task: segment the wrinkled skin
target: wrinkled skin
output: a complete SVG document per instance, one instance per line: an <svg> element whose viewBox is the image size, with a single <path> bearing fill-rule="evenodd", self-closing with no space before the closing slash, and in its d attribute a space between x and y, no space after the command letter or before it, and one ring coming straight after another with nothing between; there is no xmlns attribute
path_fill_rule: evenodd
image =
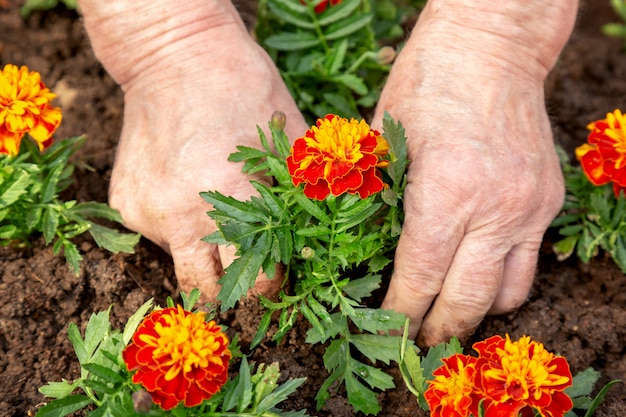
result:
<svg viewBox="0 0 626 417"><path fill-rule="evenodd" d="M488 313L502 313L517 308L524 302L531 287L543 234L561 207L564 195L563 180L544 103L543 83L571 31L576 12L576 2L501 2L467 1L462 4L447 0L432 0L423 12L407 44L395 63L378 105L374 126L379 125L384 111L403 123L407 131L410 165L404 205L406 217L396 254L394 273L383 307L406 313L411 319L410 334L422 345L432 345L448 339L451 335L468 336Z"/></svg>
<svg viewBox="0 0 626 417"><path fill-rule="evenodd" d="M561 206L564 190L544 103L543 82L571 32L577 8L576 0L513 2L430 0L409 40L394 65L378 105L372 126L380 130L384 110L406 127L411 161L405 199L406 218L395 261L395 271L383 306L405 313L411 318L410 335L426 345L469 334L487 313L501 313L516 308L524 301L531 286L542 236ZM81 0L80 5L96 55L125 91L125 122L111 181L110 204L120 210L126 225L171 252L182 289L197 287L210 299L218 293L217 280L234 253L199 241L216 228L204 213L211 208L198 197L199 191L218 190L244 200L253 192L239 165L225 162L236 145L259 146L255 125L265 126L274 109L287 113L287 134L292 140L308 129L268 56L251 40L231 3L223 0L193 0L175 4L164 0L113 1ZM261 278L255 290L267 293L276 287Z"/></svg>
<svg viewBox="0 0 626 417"><path fill-rule="evenodd" d="M287 114L287 134L291 139L308 128L269 57L250 37L236 10L226 1L196 1L177 3L165 1L133 1L119 0L107 2L84 0L80 5L95 53L107 70L121 86L125 94L124 124L110 184L110 205L120 211L127 227L142 234L168 251L173 257L177 279L185 291L198 287L207 299L215 298L220 289L216 282L234 256L234 248L211 245L199 240L216 229L206 213L211 208L199 195L200 191L217 190L240 199L248 199L253 192L249 177L241 173L241 165L226 161L237 145L260 146L256 125L266 127L274 110L280 109ZM268 281L260 277L255 291L270 293L279 285L279 280Z"/></svg>

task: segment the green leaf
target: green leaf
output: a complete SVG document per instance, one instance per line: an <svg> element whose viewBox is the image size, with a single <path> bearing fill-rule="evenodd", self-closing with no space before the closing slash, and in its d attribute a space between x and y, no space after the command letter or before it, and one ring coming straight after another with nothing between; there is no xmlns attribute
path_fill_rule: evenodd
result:
<svg viewBox="0 0 626 417"><path fill-rule="evenodd" d="M395 385L393 381L393 377L381 370L372 366L362 363L358 362L358 365L353 366L353 369L360 378L366 382L372 388L383 390L395 388Z"/></svg>
<svg viewBox="0 0 626 417"><path fill-rule="evenodd" d="M250 349L253 349L260 344L265 337L269 328L273 311L269 310L264 313L260 322L258 326L257 331L255 335L250 344Z"/></svg>
<svg viewBox="0 0 626 417"><path fill-rule="evenodd" d="M600 377L600 373L589 367L575 375L573 378L572 385L564 390L565 393L572 398L583 396L587 396L591 394L594 386Z"/></svg>
<svg viewBox="0 0 626 417"><path fill-rule="evenodd" d="M61 382L49 382L45 385L39 388L39 392L47 397L54 398L61 398L66 397L72 393L79 385L81 379L77 379L70 384L69 382L64 380Z"/></svg>
<svg viewBox="0 0 626 417"><path fill-rule="evenodd" d="M226 390L223 406L223 411L228 411L237 408L237 412L241 412L249 405L252 398L252 385L250 379L251 378L249 366L246 357L244 356L241 362L238 375L234 381L234 386L232 389Z"/></svg>
<svg viewBox="0 0 626 417"><path fill-rule="evenodd" d="M308 32L302 33L280 32L280 33L272 35L265 39L264 44L270 48L282 51L296 51L311 48L320 44L320 41L315 34L309 33Z"/></svg>
<svg viewBox="0 0 626 417"><path fill-rule="evenodd" d="M360 95L366 95L369 90L363 79L353 74L344 73L340 75L333 77L333 80L337 81L349 88L351 90Z"/></svg>
<svg viewBox="0 0 626 417"><path fill-rule="evenodd" d="M89 397L82 395L74 395L63 398L54 400L38 410L36 417L63 417L82 409L93 402Z"/></svg>
<svg viewBox="0 0 626 417"><path fill-rule="evenodd" d="M325 26L345 19L352 15L355 10L362 4L362 0L354 0L350 1L344 1L332 7L327 8L327 10L322 13L318 22L319 26Z"/></svg>
<svg viewBox="0 0 626 417"><path fill-rule="evenodd" d="M0 239L4 240L4 239L8 240L12 239L15 234L18 228L14 225L6 225L1 227L0 228Z"/></svg>
<svg viewBox="0 0 626 417"><path fill-rule="evenodd" d="M327 40L334 40L348 36L360 30L369 24L373 18L372 14L357 13L331 26L329 26L325 34Z"/></svg>
<svg viewBox="0 0 626 417"><path fill-rule="evenodd" d="M110 333L111 328L109 316L110 308L108 310L102 311L91 315L85 330L85 337L84 341L85 349L89 359L92 357L97 348L105 337ZM89 360L80 363L85 365Z"/></svg>
<svg viewBox="0 0 626 417"><path fill-rule="evenodd" d="M61 240L64 254L67 263L69 264L70 268L74 274L78 275L80 268L80 262L82 261L82 257L79 252L75 244L68 240Z"/></svg>
<svg viewBox="0 0 626 417"><path fill-rule="evenodd" d="M49 203L56 197L58 193L57 188L60 177L64 167L63 165L58 165L53 168L44 181L42 190L41 201L43 203Z"/></svg>
<svg viewBox="0 0 626 417"><path fill-rule="evenodd" d="M81 366L90 373L102 379L106 382L115 383L122 383L126 381L123 377L116 372L102 365L95 363L86 363Z"/></svg>
<svg viewBox="0 0 626 417"><path fill-rule="evenodd" d="M398 313L392 310L387 310L367 308L359 308L354 310L354 314L350 315L350 318L359 329L372 333L384 332L388 332L391 330L398 330L402 329L406 318L404 314Z"/></svg>
<svg viewBox="0 0 626 417"><path fill-rule="evenodd" d="M399 336L380 335L370 334L358 334L351 336L350 341L357 349L373 362L380 361L388 365L392 361L399 362Z"/></svg>
<svg viewBox="0 0 626 417"><path fill-rule="evenodd" d="M300 28L307 29L315 29L315 24L308 19L308 8L300 4L296 1L288 0L271 0L268 5L270 10L274 15L288 23L292 24Z"/></svg>
<svg viewBox="0 0 626 417"><path fill-rule="evenodd" d="M87 350L85 343L81 336L79 329L75 323L70 323L68 326L68 339L72 342L75 352L80 363L87 363L91 355Z"/></svg>
<svg viewBox="0 0 626 417"><path fill-rule="evenodd" d="M380 288L380 284L382 279L382 276L378 274L370 274L362 278L356 279L352 279L343 287L343 291L355 300L360 302L362 299L371 296L372 292Z"/></svg>
<svg viewBox="0 0 626 417"><path fill-rule="evenodd" d="M348 46L348 39L342 39L333 46L331 54L326 62L326 66L327 72L331 76L339 73L340 70L343 66Z"/></svg>
<svg viewBox="0 0 626 417"><path fill-rule="evenodd" d="M593 400L589 408L585 414L585 417L592 417L595 411L600 404L601 403L611 387L616 384L622 382L619 380L612 380L603 387Z"/></svg>
<svg viewBox="0 0 626 417"><path fill-rule="evenodd" d="M269 232L263 232L257 240L253 248L247 251L237 258L226 268L224 276L218 281L222 286L217 298L222 301L221 308L223 312L234 307L237 301L242 297L246 295L248 290L253 287L264 260L269 254L271 246L271 242L269 238Z"/></svg>
<svg viewBox="0 0 626 417"><path fill-rule="evenodd" d="M371 390L357 380L352 374L348 373L345 378L345 383L348 400L355 410L367 414L377 414L381 409L376 396L375 392Z"/></svg>
<svg viewBox="0 0 626 417"><path fill-rule="evenodd" d="M255 208L248 203L240 201L232 197L226 196L218 192L209 191L207 192L201 192L200 194L202 198L214 207L214 211L219 211L226 214L231 218L236 219L241 222L253 223L256 222L267 222L267 217L255 210Z"/></svg>
<svg viewBox="0 0 626 417"><path fill-rule="evenodd" d="M141 234L127 233L122 233L118 231L92 222L88 222L90 226L88 230L90 234L94 239L97 245L113 253L123 252L126 253L134 253L134 249L141 237Z"/></svg>
<svg viewBox="0 0 626 417"><path fill-rule="evenodd" d="M46 244L49 244L54 238L56 234L57 229L59 225L59 212L53 207L47 206L44 210L43 214L42 229Z"/></svg>
<svg viewBox="0 0 626 417"><path fill-rule="evenodd" d="M308 213L317 219L323 224L331 224L332 222L328 214L323 211L315 202L309 199L302 193L298 192L293 194L296 201L301 208Z"/></svg>
<svg viewBox="0 0 626 417"><path fill-rule="evenodd" d="M408 152L406 146L406 139L405 130L399 120L396 124L389 113L385 112L383 119L383 135L389 144L393 159L388 166L387 170L394 183L395 184L401 184L408 164Z"/></svg>
<svg viewBox="0 0 626 417"><path fill-rule="evenodd" d="M119 223L123 223L123 219L121 215L118 210L112 208L106 204L95 202L83 202L85 203L80 203L73 207L71 211L77 214L86 219L91 218L100 218L109 220L115 222Z"/></svg>
<svg viewBox="0 0 626 417"><path fill-rule="evenodd" d="M31 176L26 172L21 170L19 171L15 171L8 179L4 180L0 183L0 209L7 207L19 200L19 198L27 192L27 188L31 180Z"/></svg>
<svg viewBox="0 0 626 417"><path fill-rule="evenodd" d="M275 194L271 192L269 188L265 185L256 181L249 181L253 186L259 193L264 203L268 208L271 213L276 219L283 220L288 220L288 214L285 208L285 203L280 200Z"/></svg>
<svg viewBox="0 0 626 417"><path fill-rule="evenodd" d="M306 378L295 378L297 379L292 379L285 382L272 392L264 397L259 403L257 407L257 412L264 412L268 411L280 403L287 399L287 397L293 393L305 382Z"/></svg>
<svg viewBox="0 0 626 417"><path fill-rule="evenodd" d="M130 341L135 332L139 325L143 320L145 315L152 306L153 302L153 298L150 298L128 319L124 329L122 338L124 345L127 345Z"/></svg>
<svg viewBox="0 0 626 417"><path fill-rule="evenodd" d="M338 219L337 223L342 225L336 229L336 234L340 234L349 229L364 222L372 216L381 207L382 203L373 203L359 213L352 217L348 219Z"/></svg>

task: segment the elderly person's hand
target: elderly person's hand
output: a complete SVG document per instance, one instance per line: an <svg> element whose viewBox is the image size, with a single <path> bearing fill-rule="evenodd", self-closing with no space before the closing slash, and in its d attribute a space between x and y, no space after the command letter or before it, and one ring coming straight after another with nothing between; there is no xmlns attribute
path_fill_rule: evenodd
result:
<svg viewBox="0 0 626 417"><path fill-rule="evenodd" d="M249 35L230 0L193 0L182 2L163 0L81 0L79 4L91 42L97 56L125 93L124 124L110 184L110 205L120 211L126 226L142 234L172 254L179 285L185 290L198 286L206 299L214 298L220 290L217 281L234 256L233 250L205 243L200 239L216 229L206 213L211 208L199 195L200 191L217 190L240 199L247 199L254 191L247 176L241 173L241 165L226 161L237 145L260 146L256 126L265 127L275 109L287 113L287 133L291 138L306 130L304 121L270 59ZM271 283L259 279L256 291L269 292L280 283L278 279Z"/></svg>
<svg viewBox="0 0 626 417"><path fill-rule="evenodd" d="M408 42L395 63L380 100L374 122L379 127L384 110L406 127L410 164L404 204L406 218L395 258L395 270L383 306L407 314L410 319L410 335L423 345L431 345L446 340L453 335L463 337L472 332L486 314L507 312L521 305L526 299L534 277L538 253L544 232L561 207L564 195L563 180L544 103L543 83L571 32L577 11L576 0L534 0L529 2L473 0L429 0Z"/></svg>

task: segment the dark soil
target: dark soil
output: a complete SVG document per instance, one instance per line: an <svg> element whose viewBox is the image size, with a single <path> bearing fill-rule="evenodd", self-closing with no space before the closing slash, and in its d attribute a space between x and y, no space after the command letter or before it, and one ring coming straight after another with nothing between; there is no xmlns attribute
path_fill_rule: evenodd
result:
<svg viewBox="0 0 626 417"><path fill-rule="evenodd" d="M148 241L142 239L134 255L113 255L97 247L88 237L78 239L84 258L80 274L76 277L40 238L30 250L0 249L0 416L31 416L47 400L36 390L48 381L77 378L79 370L66 331L69 322L75 322L83 329L91 313L107 309L111 304L114 325L120 327L132 312L151 296L163 305L168 295L177 295L177 284L170 257ZM12 63L36 70L59 97L57 103L64 109L64 121L56 136L61 138L86 134L89 140L79 154L94 170L79 169L68 199L105 202L116 142L122 126L123 94L94 58L80 20L74 12L60 8L21 19L16 0L2 0L0 4L0 64ZM513 338L526 334L544 343L548 349L566 356L575 373L591 366L602 373L601 384L613 379L626 380L626 277L608 258L601 255L586 266L573 259L560 263L551 253L552 231L546 237L536 280L528 301L518 312L505 316L488 318L467 343L496 334L510 333ZM582 6L577 28L547 84L548 107L553 123L556 140L570 152L586 138L586 124L617 108L624 108L626 93L626 54L620 41L604 37L599 30L603 23L618 20L605 0ZM307 408L312 415L355 416L340 393L319 412L315 410L314 395L327 374L322 365L323 348L304 345L301 330L292 332L278 347L268 342L252 354L252 360L267 362L279 361L285 378L305 376L309 378L303 389L283 404L291 410ZM390 369L399 388L379 395L383 410L381 416L423 416L394 369ZM250 300L223 318L241 336L244 348L249 343L261 315L257 305ZM626 416L626 387L617 384L595 415L599 417Z"/></svg>

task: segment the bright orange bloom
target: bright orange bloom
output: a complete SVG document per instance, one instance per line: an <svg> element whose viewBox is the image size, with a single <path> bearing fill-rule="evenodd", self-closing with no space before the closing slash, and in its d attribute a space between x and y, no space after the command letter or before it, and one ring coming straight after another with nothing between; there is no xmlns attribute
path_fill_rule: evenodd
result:
<svg viewBox="0 0 626 417"><path fill-rule="evenodd" d="M42 150L51 144L51 137L61 122L62 118L61 110L50 105L51 100L57 96L49 90L40 79L40 74L34 71L30 72L26 66L18 67L8 63L0 73L0 153L11 155L16 155L19 151L21 140L27 132Z"/></svg>
<svg viewBox="0 0 626 417"><path fill-rule="evenodd" d="M330 194L338 196L344 193L358 194L362 199L382 190L384 186L381 174L377 168L387 166L389 162L383 159L387 154L390 146L377 130L372 130L364 120L358 121L354 119L349 120L330 114L317 120L316 126L312 126L302 137L296 139L287 160L288 168L295 186L304 183L304 193L309 198L323 200Z"/></svg>
<svg viewBox="0 0 626 417"><path fill-rule="evenodd" d="M131 342L123 351L123 357L129 371L137 371L132 377L133 382L141 385L151 394L153 401L165 410L170 410L183 401L186 408L198 405L219 391L226 381L228 374L228 364L231 358L231 353L228 347L229 341L218 325L213 321L206 322L203 314L195 314L185 310L180 306L153 311L145 318L133 336Z"/></svg>
<svg viewBox="0 0 626 417"><path fill-rule="evenodd" d="M602 185L612 181L615 194L618 198L621 190L626 191L626 119L618 108L611 113L608 113L605 119L590 123L587 128L591 131L587 139L588 143L576 148L576 155L588 179L595 185Z"/></svg>
<svg viewBox="0 0 626 417"><path fill-rule="evenodd" d="M450 357L442 359L443 365L433 372L434 379L428 381L429 386L424 395L430 409L430 415L433 417L461 417L478 416L478 406L480 399L475 391L474 386L476 374L476 358L460 354L456 354Z"/></svg>
<svg viewBox="0 0 626 417"><path fill-rule="evenodd" d="M525 336L513 343L507 334L506 340L499 336L494 336L473 346L478 353L476 386L479 393L486 399L483 403L486 417L518 416L521 411L524 416L533 415L532 408L536 409L542 417L561 417L572 408L573 404L569 396L562 391L572 385L572 376L566 359L555 355L545 349L543 345Z"/></svg>

